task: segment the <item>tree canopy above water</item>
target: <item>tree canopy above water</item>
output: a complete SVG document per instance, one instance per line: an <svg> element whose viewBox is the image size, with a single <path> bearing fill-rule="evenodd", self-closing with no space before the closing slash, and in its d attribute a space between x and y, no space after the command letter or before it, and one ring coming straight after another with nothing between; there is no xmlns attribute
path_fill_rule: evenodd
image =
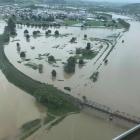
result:
<svg viewBox="0 0 140 140"><path fill-rule="evenodd" d="M11 36L12 35L16 35L16 24L14 20L14 17L10 17L7 22L7 29Z"/></svg>

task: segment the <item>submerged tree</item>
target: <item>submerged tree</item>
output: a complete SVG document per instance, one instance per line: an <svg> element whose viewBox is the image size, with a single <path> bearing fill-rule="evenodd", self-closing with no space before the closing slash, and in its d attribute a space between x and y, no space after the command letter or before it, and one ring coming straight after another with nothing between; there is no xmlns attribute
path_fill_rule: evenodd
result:
<svg viewBox="0 0 140 140"><path fill-rule="evenodd" d="M17 51L20 52L21 48L20 49L20 45L21 44L17 43Z"/></svg>
<svg viewBox="0 0 140 140"><path fill-rule="evenodd" d="M82 59L79 60L79 65L83 65L84 64L84 60Z"/></svg>
<svg viewBox="0 0 140 140"><path fill-rule="evenodd" d="M74 73L75 72L76 58L71 56L71 57L68 58L67 63L64 68L65 72L70 73Z"/></svg>
<svg viewBox="0 0 140 140"><path fill-rule="evenodd" d="M55 36L59 36L59 31L57 29L55 32Z"/></svg>
<svg viewBox="0 0 140 140"><path fill-rule="evenodd" d="M19 45L21 44L17 43L17 47L21 46Z"/></svg>
<svg viewBox="0 0 140 140"><path fill-rule="evenodd" d="M33 31L33 36L36 36L37 35L37 31Z"/></svg>
<svg viewBox="0 0 140 140"><path fill-rule="evenodd" d="M48 30L48 33L51 34L51 30Z"/></svg>
<svg viewBox="0 0 140 140"><path fill-rule="evenodd" d="M24 30L24 34L28 34L30 32L27 30L28 29Z"/></svg>
<svg viewBox="0 0 140 140"><path fill-rule="evenodd" d="M81 54L82 53L82 49L80 48L76 48L76 54Z"/></svg>
<svg viewBox="0 0 140 140"><path fill-rule="evenodd" d="M75 43L77 39L76 37L72 37L70 41L71 43Z"/></svg>
<svg viewBox="0 0 140 140"><path fill-rule="evenodd" d="M28 40L30 39L30 35L28 33L26 36L27 41Z"/></svg>
<svg viewBox="0 0 140 140"><path fill-rule="evenodd" d="M33 36L39 35L40 33L39 29L38 31L33 31Z"/></svg>
<svg viewBox="0 0 140 140"><path fill-rule="evenodd" d="M40 64L38 66L39 73L43 73L43 66L44 65Z"/></svg>
<svg viewBox="0 0 140 140"><path fill-rule="evenodd" d="M7 28L11 36L12 35L16 35L16 24L13 17L10 17L7 22Z"/></svg>
<svg viewBox="0 0 140 140"><path fill-rule="evenodd" d="M21 58L25 58L26 56L25 52L21 52L20 55Z"/></svg>
<svg viewBox="0 0 140 140"><path fill-rule="evenodd" d="M48 31L46 31L45 34L46 36L49 35Z"/></svg>
<svg viewBox="0 0 140 140"><path fill-rule="evenodd" d="M51 62L55 62L56 61L54 57L54 55L53 57L52 55L48 57L48 61Z"/></svg>
<svg viewBox="0 0 140 140"><path fill-rule="evenodd" d="M98 72L94 72L90 78L90 80L91 78L93 82L96 82L98 80L99 72L97 71Z"/></svg>
<svg viewBox="0 0 140 140"><path fill-rule="evenodd" d="M104 63L107 64L108 62L107 58L106 60L105 58Z"/></svg>
<svg viewBox="0 0 140 140"><path fill-rule="evenodd" d="M52 70L52 77L56 77L57 73L56 74L56 70Z"/></svg>
<svg viewBox="0 0 140 140"><path fill-rule="evenodd" d="M92 49L91 48L91 44L92 43L88 42L86 48L88 50Z"/></svg>
<svg viewBox="0 0 140 140"><path fill-rule="evenodd" d="M7 25L4 29L4 33L2 37L2 40L5 42L9 42L10 40L10 35L8 31L7 30Z"/></svg>
<svg viewBox="0 0 140 140"><path fill-rule="evenodd" d="M87 102L87 97L86 96L82 96L84 102Z"/></svg>
<svg viewBox="0 0 140 140"><path fill-rule="evenodd" d="M84 37L84 39L87 39L87 34L85 34Z"/></svg>

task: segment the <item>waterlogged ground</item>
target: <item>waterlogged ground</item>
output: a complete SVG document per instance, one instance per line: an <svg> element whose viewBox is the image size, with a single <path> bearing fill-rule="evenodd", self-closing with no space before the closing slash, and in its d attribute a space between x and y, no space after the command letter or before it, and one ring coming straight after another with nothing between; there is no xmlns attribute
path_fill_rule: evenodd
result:
<svg viewBox="0 0 140 140"><path fill-rule="evenodd" d="M130 21L131 26L129 31L124 33L122 37L117 39L117 43L115 47L108 58L109 62L106 66L102 62L108 51L112 47L108 47L107 51L105 51L107 44L104 42L92 41L93 38L99 38L103 39L106 38L110 40L114 38L113 36L118 35L122 30L100 29L92 29L82 30L77 27L72 27L68 28L62 27L58 29L61 34L69 33L69 36L56 38L52 36L46 38L44 34L45 31L41 29L28 28L31 35L33 30L40 30L43 36L36 38L31 37L30 42L27 42L24 36L23 31L28 27L22 27L22 29L17 29L18 36L12 40L18 39L21 41L17 41L21 44L21 50L26 51L27 57L31 59L31 62L38 64L43 64L43 73L41 74L37 71L23 65L28 62L20 63L16 62L21 60L18 53L17 54L16 42L10 42L5 48L5 52L11 63L15 65L18 69L34 79L47 83L53 84L60 89L64 90L65 85L71 88L71 92L67 92L72 95L80 98L84 95L88 98L101 104L107 105L108 106L115 110L119 110L136 116L140 116L139 101L139 79L139 60L138 62L139 54L139 46L140 42L138 38L140 34L139 33L140 23ZM67 58L76 54L69 54L71 53L75 53L75 49L79 47L84 47L89 40L92 45L92 49L99 51L98 55L94 59L90 60L86 60L85 66L81 67L77 64L75 73L70 75L65 73L63 70L63 66L62 62L66 62ZM60 59L63 61L57 61L57 63L53 65L46 62L47 57L41 60L34 59L37 58L39 53L41 54L48 53L55 56L57 60ZM101 66L98 71L99 71L99 77L97 82L93 83L89 78L92 74L92 73L96 71L99 66ZM57 75L56 80L52 79L51 72L53 68L57 71ZM78 38L77 43L71 44L69 41L73 36ZM83 39L84 34L88 34L88 41L86 40ZM100 51L100 45L103 44L103 48ZM34 50L31 49L30 46L35 46ZM52 28L52 34L56 29ZM55 47L59 45L56 49ZM124 40L124 43L121 41ZM58 81L63 80L65 81Z"/></svg>
<svg viewBox="0 0 140 140"><path fill-rule="evenodd" d="M100 65L108 52L112 46L110 42L101 40L106 39L114 43L116 38L123 30L103 29L96 29L90 28L86 29L82 29L78 27L62 27L58 29L50 28L53 35L55 30L59 30L60 34L60 37L48 36L47 38L45 35L45 30L37 28L29 28L22 26L17 26L17 34L18 34L15 38L11 38L11 42L5 47L5 52L7 56L11 63L17 67L22 72L36 80L46 83L52 84L62 90L64 90L65 85L66 86L71 88L71 92L68 93L80 98L85 94L85 87L92 86L87 88L91 89L94 84L89 78L97 69ZM76 48L85 48L88 41L90 42L92 47L91 49L99 53L97 55L94 59L85 59L85 65L81 67L77 64L75 73L71 74L64 73L64 64L70 56L75 56ZM33 31L37 30L41 31L41 36L35 38L31 36L30 41L27 41L23 33L25 29L29 29L29 34L32 35ZM26 51L26 58L31 60L27 61L21 62L22 60L18 52L17 53L17 48L16 43L18 42L20 43L21 51ZM32 68L24 65L28 63L33 63L37 65L43 64L43 73L39 73L39 71ZM48 62L47 54L53 55L57 59L56 63L50 64ZM52 79L51 72L54 68L57 73L56 79ZM77 39L76 43L70 43L70 39L75 36ZM43 55L41 60L38 60L39 54ZM84 40L84 34L87 34L87 40ZM33 45L36 49L31 49ZM92 90L90 90L90 94L92 94Z"/></svg>
<svg viewBox="0 0 140 140"><path fill-rule="evenodd" d="M108 58L109 62L106 66L102 62L107 53L111 47L111 44L106 51L107 45L104 41L93 41L93 38L108 39L114 41L117 35L122 32L122 30L100 29L90 29L82 30L77 27L70 27L68 28L62 27L59 29L60 34L69 34L66 36L56 38L53 36L45 37L45 30L37 28L17 27L18 37L12 38L10 43L5 47L5 52L11 63L15 65L22 72L36 80L54 85L63 91L65 86L69 86L72 90L68 93L72 95L80 98L84 95L92 100L102 104L107 105L116 110L124 111L133 115L140 116L139 101L139 80L140 78L138 74L140 69L138 60L139 56L139 33L140 23L136 22L131 22L131 27L129 31L125 33L123 37L117 39L118 43ZM38 136L42 140L47 138L51 140L52 135L54 140L59 137L62 139L66 139L64 134L69 135L70 139L82 139L85 135L89 136L89 140L95 138L96 140L105 139L105 138L110 139L116 136L126 130L107 121L106 122L94 116L90 117L89 115L81 114L76 115L70 116L60 123L60 124L48 131L47 130L40 133L35 134L29 138L29 140L38 139ZM75 55L75 49L80 47L83 48L85 47L87 42L91 42L93 50L99 51L98 55L92 60L86 60L87 63L82 67L76 66L76 72L70 75L65 73L63 70L64 63L63 65L62 62L66 62L67 58ZM19 42L21 46L21 51L26 51L27 59L31 59L30 61L36 64L43 64L43 73L40 74L38 71L24 65L29 62L18 63L17 61L21 61L21 60L17 51L16 43ZM23 33L25 29L29 30L30 36L34 30L40 30L42 35L42 36L35 38L31 37L28 43L25 38ZM61 59L53 65L47 62L47 57L44 55L42 60L38 60L38 54L44 54L49 53L57 59ZM99 66L99 77L97 82L93 83L89 78L92 73L96 71ZM57 71L57 75L56 79L52 79L51 72L53 68ZM72 37L77 37L77 43L72 44L69 42ZM102 136L94 131L100 132L101 128L105 128L106 132ZM88 34L88 40L83 39L84 34ZM53 34L56 29L51 28ZM95 133L87 131L92 129ZM104 45L102 49L100 49L100 45ZM35 47L35 49L31 49L31 45ZM81 125L80 129L76 128ZM123 38L125 42L122 43Z"/></svg>
<svg viewBox="0 0 140 140"><path fill-rule="evenodd" d="M116 110L124 111L133 115L140 116L139 101L140 95L139 93L140 89L139 84L140 80L139 73L140 69L139 60L139 47L140 41L139 42L140 31L139 33L140 23L136 22L131 22L131 27L129 31L123 34L122 30L100 29L91 29L82 30L77 27L72 27L66 28L62 26L59 30L60 34L67 35L62 37L55 38L55 36L45 37L45 30L38 28L17 27L18 36L14 38L11 38L11 42L5 47L5 52L12 64L22 72L36 80L54 85L60 89L72 95L81 98L84 94L88 98L99 103L106 105ZM46 138L49 140L62 139L66 140L69 136L69 140L85 139L90 140L94 139L98 140L103 139L111 139L116 136L125 131L126 129L112 123L106 119L100 119L100 116L96 117L96 112L92 116L87 113L79 113L81 114L72 115L66 118L60 123L49 131L48 130L38 131L27 140L38 140L36 139L45 140ZM0 121L0 139L4 138L15 139L13 136L18 132L21 125L31 120L39 117L42 113L40 115L40 107L36 106L35 100L22 91L8 83L2 73L0 73L1 77L0 82L0 89L2 89L0 93L1 98ZM67 58L75 55L75 49L80 47L85 48L87 42L91 42L93 50L99 51L98 55L92 60L86 60L86 64L82 67L76 66L76 72L70 75L65 73L63 69L64 64L61 62L66 62ZM29 62L18 63L21 61L16 45L17 41L20 43L21 51L26 51L27 59L31 59L30 62L37 64L43 64L43 73L40 74L38 71L24 65ZM93 42L93 38L107 39L114 41L120 32L120 36L123 35L123 37L117 39L117 44L116 46L108 58L109 62L106 66L102 61L111 47L110 42L108 48L106 42L97 40ZM31 37L29 42L26 41L23 33L26 28L31 36L34 30L41 30L41 36L36 38ZM53 55L57 59L61 59L52 65L47 62L47 57L43 55L42 60L38 60L38 54L45 54L45 53ZM98 82L93 83L89 78L98 68L99 74ZM52 79L51 72L53 68L57 71L57 75L56 79ZM69 42L72 37L77 37L77 43L72 44ZM2 33L4 28L5 23L0 21L0 33ZM65 85L71 87L71 92L65 91L64 89ZM88 40L83 39L84 34L88 34ZM53 34L56 29L51 28ZM31 45L35 47L35 49L31 49ZM122 43L123 38L125 42ZM103 45L102 49L99 48ZM101 136L101 131L103 132Z"/></svg>

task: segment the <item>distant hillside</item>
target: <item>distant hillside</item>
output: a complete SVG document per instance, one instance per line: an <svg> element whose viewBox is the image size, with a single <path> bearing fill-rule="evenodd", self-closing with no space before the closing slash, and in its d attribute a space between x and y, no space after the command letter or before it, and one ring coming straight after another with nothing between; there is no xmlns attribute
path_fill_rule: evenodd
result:
<svg viewBox="0 0 140 140"><path fill-rule="evenodd" d="M0 0L0 4L8 4L6 3L11 4L9 3L13 4L12 3L24 4L28 4L39 3L43 3L41 2L45 3L56 4L54 3L60 4L58 3L63 4L67 1L63 0Z"/></svg>
<svg viewBox="0 0 140 140"><path fill-rule="evenodd" d="M41 2L43 0L15 0L15 3L20 3L18 4L22 3L20 4L30 3L28 4L38 3L40 1Z"/></svg>
<svg viewBox="0 0 140 140"><path fill-rule="evenodd" d="M123 6L123 9L127 10L128 12L139 13L140 13L140 3L136 3L134 4L130 4Z"/></svg>
<svg viewBox="0 0 140 140"><path fill-rule="evenodd" d="M60 3L63 4L67 1L64 0L44 0L44 3L46 1L46 3L53 3L51 4L55 3L59 3L58 4Z"/></svg>
<svg viewBox="0 0 140 140"><path fill-rule="evenodd" d="M20 4L25 3L23 4L27 3L31 3L29 4L33 3L40 2L43 0L0 0L0 4L5 4L9 3L7 4L20 3L18 4L22 3Z"/></svg>
<svg viewBox="0 0 140 140"><path fill-rule="evenodd" d="M13 0L0 0L0 3L13 3L15 1Z"/></svg>

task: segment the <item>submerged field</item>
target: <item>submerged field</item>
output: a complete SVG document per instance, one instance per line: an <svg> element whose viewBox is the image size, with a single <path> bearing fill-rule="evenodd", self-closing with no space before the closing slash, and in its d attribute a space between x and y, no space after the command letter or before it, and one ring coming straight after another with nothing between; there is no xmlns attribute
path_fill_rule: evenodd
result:
<svg viewBox="0 0 140 140"><path fill-rule="evenodd" d="M15 65L17 69L18 69L30 77L36 80L46 83L52 84L56 87L74 96L81 98L86 94L80 91L86 86L91 84L94 85L93 81L90 79L91 75L99 69L101 65L104 65L104 59L110 54L108 54L113 47L117 41L118 37L122 35L122 29L115 30L107 29L95 29L91 28L87 29L82 29L78 27L65 27L44 29L38 28L28 28L25 26L17 25L17 34L18 34L15 38L11 38L10 42L5 48L5 53L11 63ZM67 63L67 59L72 56L76 58L77 61L75 71L74 73L68 73L64 71L64 67ZM24 32L26 28L31 36L29 40L25 39ZM26 54L26 60L21 59L19 54L24 51ZM49 56L54 56L55 62L51 63L47 60ZM85 54L86 50L87 43L91 44L90 52ZM51 74L52 70L56 70L57 74L56 78L52 78ZM37 30L41 31L40 32L39 36L33 36L32 33ZM40 63L43 67L42 72L38 71L38 66ZM80 59L84 59L84 65L79 65L78 63ZM51 30L51 35L46 36L45 33L46 30ZM16 43L20 43L20 51L18 53ZM57 29L60 35L56 37L54 33ZM76 41L72 43L69 41L75 36ZM76 53L77 49L83 50L82 53ZM66 91L65 87L69 87L70 91ZM87 36L86 40L84 37L85 33Z"/></svg>
<svg viewBox="0 0 140 140"><path fill-rule="evenodd" d="M112 81L108 81L111 76L107 70L108 66L104 62L105 59L109 59L109 64L111 60L110 53L116 48L115 46L117 42L117 49L121 46L122 50L122 46L126 46L126 44L122 42L123 39L127 41L129 40L125 37L122 37L123 33L122 29L113 30L109 29L83 29L75 27L71 27L65 28L66 27L45 29L39 28L28 28L25 26L17 26L17 31L18 35L14 38L11 38L9 43L5 47L5 53L11 63L18 69L30 77L38 81L45 83L51 84L69 94L82 99L83 95L89 98L94 101L95 99L101 103L105 104L108 100L102 100L105 95L98 92L99 95L95 92L102 80L105 76L107 80L104 80L104 84ZM76 68L75 72L70 74L64 72L64 67L67 62L67 60L71 55L77 59ZM76 54L76 48L80 48L80 49L84 50L89 42L91 43L91 51L96 53L91 57L90 55ZM17 49L17 43L20 43L21 51L26 51L26 59L21 59L19 51ZM90 77L97 71L99 72L99 77L95 83ZM31 36L30 40L26 40L23 32L26 28ZM48 62L48 58L50 55L54 56L56 61L53 63ZM33 37L31 32L38 30L41 32L39 36ZM51 72L54 68L57 73L56 78L52 78ZM82 66L78 64L79 58L83 58L85 63ZM46 36L45 31L50 29L52 31L51 35ZM77 39L74 44L70 42L72 37L76 37ZM54 36L54 31L58 30L61 36ZM43 67L43 72L39 71L38 67L41 63ZM87 39L83 39L85 34L87 34ZM132 114L135 110L131 112L129 109L126 110ZM101 90L107 91L103 86ZM112 100L108 101L113 102L112 95L110 97ZM105 72L103 77L103 68ZM114 66L112 70L117 68L113 65ZM114 55L117 51L113 51ZM127 108L125 105L123 109ZM129 32L125 34L129 35ZM112 92L112 88L107 88L111 89ZM114 104L111 105L114 107Z"/></svg>

